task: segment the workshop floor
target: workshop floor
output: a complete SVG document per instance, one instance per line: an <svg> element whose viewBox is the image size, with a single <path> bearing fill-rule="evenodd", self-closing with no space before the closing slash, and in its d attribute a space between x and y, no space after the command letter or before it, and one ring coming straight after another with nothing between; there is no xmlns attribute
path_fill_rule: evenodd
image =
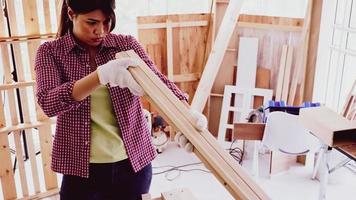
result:
<svg viewBox="0 0 356 200"><path fill-rule="evenodd" d="M167 147L153 162L153 172L158 174L153 176L150 193L152 197L159 197L160 193L180 188L189 188L196 198L200 200L233 200L231 196L207 169L201 164L199 159L195 155L177 147L176 143L169 143ZM270 179L267 175L267 165L268 155L260 155L260 177L254 179L266 192L273 200L317 200L319 192L319 181L310 179L312 171L301 165L297 164L287 171L273 176ZM342 167L329 175L329 181L327 189L327 200L352 199L356 198L356 180L355 167L352 171L346 167ZM334 166L345 157L337 152L332 152L330 167ZM252 161L247 154L246 158L243 163L243 167L250 174ZM48 200L59 200L59 195L44 199ZM169 170L173 167L180 169L180 172L176 170ZM193 164L186 167L178 167L189 164ZM60 183L61 176L58 176ZM159 172L168 171L164 173ZM0 200L2 199L0 194Z"/></svg>

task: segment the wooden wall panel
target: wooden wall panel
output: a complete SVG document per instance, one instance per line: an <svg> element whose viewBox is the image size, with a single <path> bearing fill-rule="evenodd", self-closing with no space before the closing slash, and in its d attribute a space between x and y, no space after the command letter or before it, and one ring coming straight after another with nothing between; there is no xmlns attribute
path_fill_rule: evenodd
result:
<svg viewBox="0 0 356 200"><path fill-rule="evenodd" d="M190 100L192 100L202 71L205 65L206 57L205 49L211 49L211 35L209 38L209 27L208 25L211 18L211 14L188 14L186 15L176 15L154 16L141 16L137 18L138 26L138 35L139 41L143 46L160 71L167 76L168 74L167 64L168 60L167 47L167 29L164 25L168 20L177 26L182 25L187 22L191 22L193 24L204 24L184 27L173 27L172 33L173 69L173 80L183 92L185 92L190 95ZM158 25L162 25L161 28L153 28ZM211 23L210 26L214 26Z"/></svg>

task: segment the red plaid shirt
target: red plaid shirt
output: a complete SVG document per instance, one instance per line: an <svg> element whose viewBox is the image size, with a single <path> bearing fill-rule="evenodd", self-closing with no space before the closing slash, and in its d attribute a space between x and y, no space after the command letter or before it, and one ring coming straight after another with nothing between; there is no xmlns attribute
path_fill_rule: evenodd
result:
<svg viewBox="0 0 356 200"><path fill-rule="evenodd" d="M90 96L80 102L73 99L72 94L73 86L76 81L91 73L91 68L89 64L89 54L75 42L72 34L68 32L66 35L54 41L44 43L38 48L35 65L38 103L48 117L57 116L56 132L53 145L52 156L52 169L59 173L84 177L89 177L90 134L91 130L90 107ZM126 88L115 87L113 88L109 87L110 96L112 100L114 112L119 126L122 133L122 137L129 159L134 170L137 172L149 163L155 158L156 154L151 142L150 133L143 115L142 108L139 97L135 96ZM163 75L159 72L144 50L134 37L122 35L109 34L102 43L95 59L98 66L106 63L115 58L116 53L133 49L147 64L150 68L172 91L181 100L186 99L181 91Z"/></svg>

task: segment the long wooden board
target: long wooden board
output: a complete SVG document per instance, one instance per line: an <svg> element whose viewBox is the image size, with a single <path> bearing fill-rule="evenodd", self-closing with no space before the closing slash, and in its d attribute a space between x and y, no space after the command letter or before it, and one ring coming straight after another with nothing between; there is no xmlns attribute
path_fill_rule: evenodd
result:
<svg viewBox="0 0 356 200"><path fill-rule="evenodd" d="M221 26L215 40L204 70L200 81L195 95L191 104L194 109L201 111L203 110L211 91L213 84L223 60L225 52L228 47L229 42L232 35L238 19L243 2L243 0L231 0L226 11L226 13L222 21Z"/></svg>
<svg viewBox="0 0 356 200"><path fill-rule="evenodd" d="M129 69L132 75L144 90L152 103L156 104L166 117L183 133L206 160L208 165L212 167L218 176L225 182L224 185L228 185L231 189L231 194L237 199L269 199L266 193L257 185L228 153L220 147L216 140L208 130L198 131L195 126L193 117L190 113L189 108L175 96L149 68L142 60L139 67ZM126 52L121 52L117 57L130 57L139 58L137 54L133 51L128 51Z"/></svg>

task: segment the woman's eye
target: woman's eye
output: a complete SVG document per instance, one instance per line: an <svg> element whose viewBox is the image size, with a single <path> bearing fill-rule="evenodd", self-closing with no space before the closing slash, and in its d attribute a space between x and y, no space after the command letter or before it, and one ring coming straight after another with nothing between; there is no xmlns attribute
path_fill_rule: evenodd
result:
<svg viewBox="0 0 356 200"><path fill-rule="evenodd" d="M91 21L86 22L90 25L95 25L97 23L93 21Z"/></svg>
<svg viewBox="0 0 356 200"><path fill-rule="evenodd" d="M106 20L102 23L104 23L104 25L106 25L110 24L111 20Z"/></svg>

